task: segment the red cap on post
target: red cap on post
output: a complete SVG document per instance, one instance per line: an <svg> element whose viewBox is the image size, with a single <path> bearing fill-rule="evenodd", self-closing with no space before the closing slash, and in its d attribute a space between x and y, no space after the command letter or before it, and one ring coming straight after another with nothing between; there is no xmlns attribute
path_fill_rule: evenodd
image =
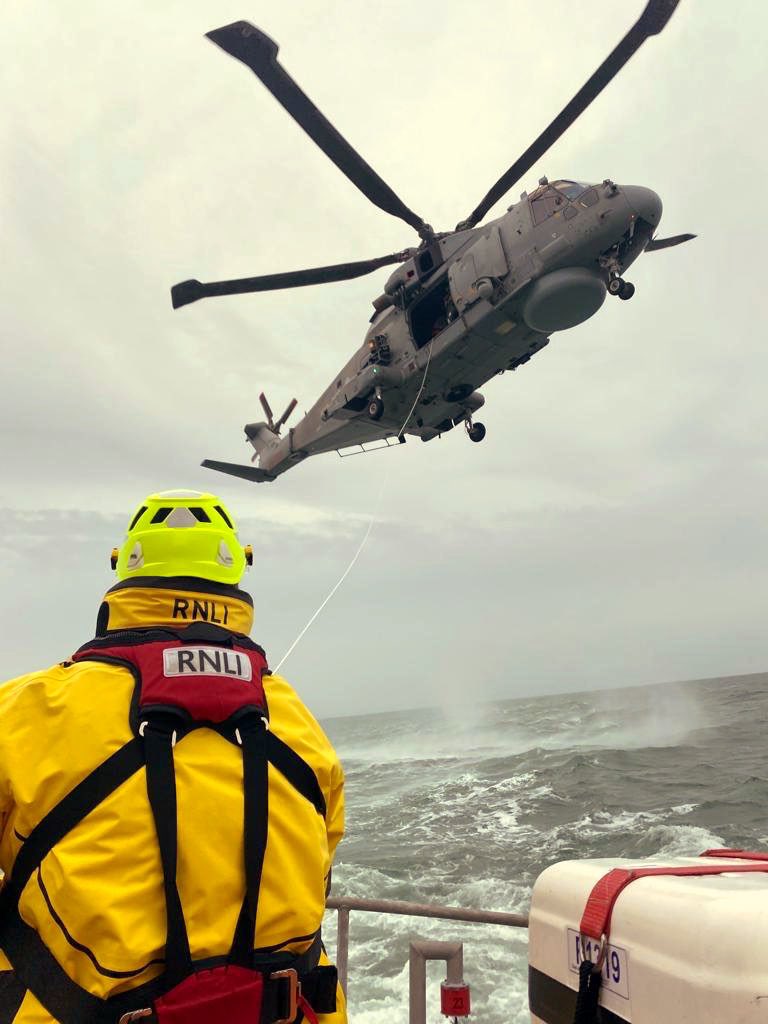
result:
<svg viewBox="0 0 768 1024"><path fill-rule="evenodd" d="M470 989L468 984L450 984L444 981L441 985L441 1011L443 1015L450 1017L465 1017L470 1015Z"/></svg>

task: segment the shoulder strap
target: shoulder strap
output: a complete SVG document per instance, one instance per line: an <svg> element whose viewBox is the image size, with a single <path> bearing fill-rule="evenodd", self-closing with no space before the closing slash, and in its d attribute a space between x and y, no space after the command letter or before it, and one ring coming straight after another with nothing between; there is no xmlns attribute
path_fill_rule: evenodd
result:
<svg viewBox="0 0 768 1024"><path fill-rule="evenodd" d="M134 738L104 761L44 816L31 832L21 848L14 863L10 877L0 893L0 916L10 904L15 906L32 874L52 848L95 808L144 765L143 743Z"/></svg>
<svg viewBox="0 0 768 1024"><path fill-rule="evenodd" d="M239 726L243 759L244 801L244 852L246 891L238 919L230 952L230 961L241 966L252 966L258 902L268 835L268 766L267 751L268 723L266 718L253 715Z"/></svg>
<svg viewBox="0 0 768 1024"><path fill-rule="evenodd" d="M184 915L176 880L177 870L177 804L173 752L175 732L150 719L143 733L145 747L147 793L155 825L160 852L166 910L167 933L165 954L166 974L171 986L178 984L192 972L192 961Z"/></svg>
<svg viewBox="0 0 768 1024"><path fill-rule="evenodd" d="M4 912L0 918L0 945L12 966L16 976L23 986L30 991L49 1014L61 1024L83 1024L97 1020L99 1009L105 1005L102 1000L92 995L72 981L45 945L36 931L24 921L14 907L12 912Z"/></svg>
<svg viewBox="0 0 768 1024"><path fill-rule="evenodd" d="M0 1024L12 1024L25 997L26 989L12 970L0 970Z"/></svg>
<svg viewBox="0 0 768 1024"><path fill-rule="evenodd" d="M315 808L320 815L325 817L327 808L323 793L314 771L310 765L287 744L271 731L266 736L266 746L268 759L297 791L303 795Z"/></svg>

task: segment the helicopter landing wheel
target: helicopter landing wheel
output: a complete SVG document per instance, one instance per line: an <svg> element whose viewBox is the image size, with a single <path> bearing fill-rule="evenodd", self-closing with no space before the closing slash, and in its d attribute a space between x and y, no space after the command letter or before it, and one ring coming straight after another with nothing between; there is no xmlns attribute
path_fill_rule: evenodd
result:
<svg viewBox="0 0 768 1024"><path fill-rule="evenodd" d="M475 422L468 428L467 433L469 438L472 442L479 443L486 437L486 428L484 424L479 422Z"/></svg>
<svg viewBox="0 0 768 1024"><path fill-rule="evenodd" d="M622 289L624 288L625 282L620 277L616 276L611 278L608 284L608 292L612 295L616 296L621 295Z"/></svg>
<svg viewBox="0 0 768 1024"><path fill-rule="evenodd" d="M628 300L634 295L636 288L631 282L621 280L621 287L618 292L619 299Z"/></svg>
<svg viewBox="0 0 768 1024"><path fill-rule="evenodd" d="M384 401L380 398L376 397L369 402L368 409L368 414L370 419L374 421L380 420L384 412Z"/></svg>

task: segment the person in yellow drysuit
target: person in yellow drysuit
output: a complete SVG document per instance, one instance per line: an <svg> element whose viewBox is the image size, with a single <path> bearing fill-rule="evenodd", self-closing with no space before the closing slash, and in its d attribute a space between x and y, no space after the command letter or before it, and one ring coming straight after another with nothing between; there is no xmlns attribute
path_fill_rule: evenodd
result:
<svg viewBox="0 0 768 1024"><path fill-rule="evenodd" d="M123 546L111 556L120 581L107 592L98 614L96 637L65 662L0 686L0 868L5 876L0 898L0 1024L115 1024L138 1020L219 1024L222 1019L265 1024L290 1019L346 1024L346 1002L318 939L332 859L344 827L343 775L339 760L320 726L288 683L268 670L264 654L248 637L253 621L252 599L237 586L252 552L240 545L232 518L219 499L209 494L170 492L148 496L133 516ZM201 991L216 993L208 1013Z"/></svg>

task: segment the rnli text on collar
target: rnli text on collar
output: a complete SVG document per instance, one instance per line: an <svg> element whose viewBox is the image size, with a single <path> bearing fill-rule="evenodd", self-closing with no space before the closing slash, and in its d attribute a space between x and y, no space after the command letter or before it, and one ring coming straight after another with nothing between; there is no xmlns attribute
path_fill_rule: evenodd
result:
<svg viewBox="0 0 768 1024"><path fill-rule="evenodd" d="M191 621L204 621L226 626L228 620L229 610L226 603L207 599L188 599L176 597L174 601L172 615L175 618Z"/></svg>

